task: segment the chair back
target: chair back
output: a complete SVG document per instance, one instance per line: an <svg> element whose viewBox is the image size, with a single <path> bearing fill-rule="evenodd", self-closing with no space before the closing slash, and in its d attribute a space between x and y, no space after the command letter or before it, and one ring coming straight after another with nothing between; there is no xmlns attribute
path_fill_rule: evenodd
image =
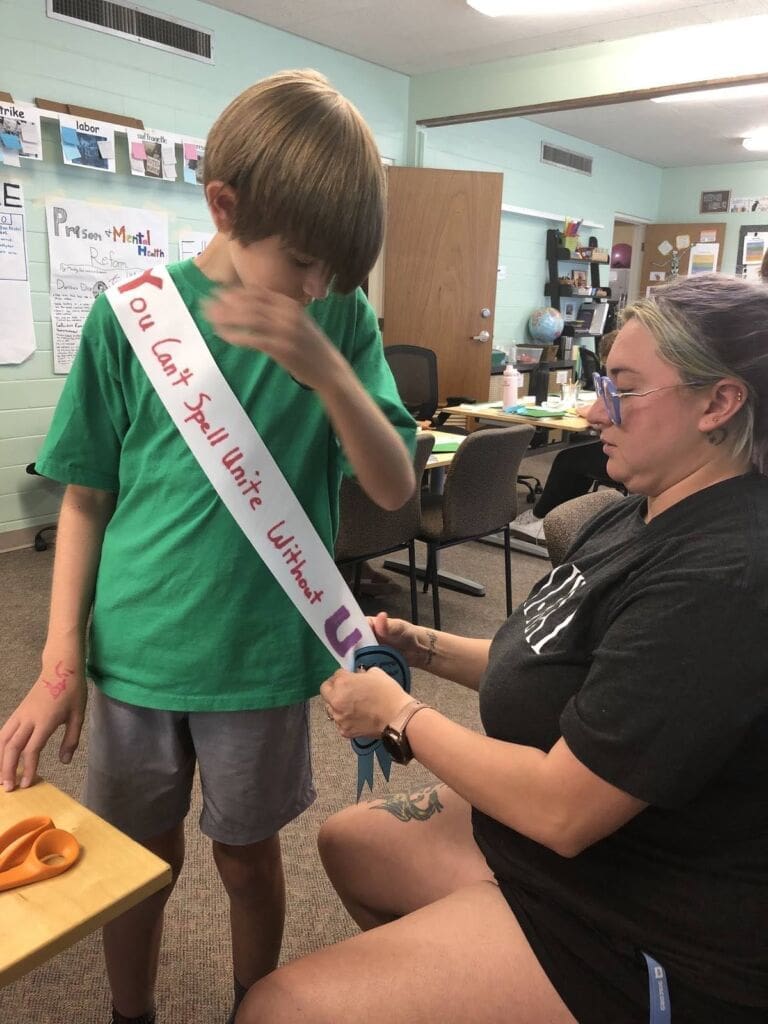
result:
<svg viewBox="0 0 768 1024"><path fill-rule="evenodd" d="M442 539L479 537L503 528L517 515L517 476L520 463L534 433L533 428L526 425L515 425L507 427L482 429L470 434L458 449L447 471L442 501Z"/></svg>
<svg viewBox="0 0 768 1024"><path fill-rule="evenodd" d="M419 346L405 345L393 345L384 348L384 354L394 377L401 400L410 414L418 421L431 421L438 406L438 382L437 357L433 350Z"/></svg>
<svg viewBox="0 0 768 1024"><path fill-rule="evenodd" d="M593 374L602 372L598 356L590 350L585 347L580 350L581 368L581 378L585 390L594 390Z"/></svg>
<svg viewBox="0 0 768 1024"><path fill-rule="evenodd" d="M562 564L568 551L582 528L593 516L612 503L622 500L623 496L616 489L608 488L591 492L562 503L544 517L544 534L550 561L554 567Z"/></svg>
<svg viewBox="0 0 768 1024"><path fill-rule="evenodd" d="M434 443L434 434L422 433L417 436L414 463L416 485L414 493L400 509L393 511L384 510L369 498L355 479L345 477L340 488L339 519L339 528L335 546L335 558L337 562L351 561L385 553L407 545L414 538L419 529L421 516L420 493L421 479Z"/></svg>

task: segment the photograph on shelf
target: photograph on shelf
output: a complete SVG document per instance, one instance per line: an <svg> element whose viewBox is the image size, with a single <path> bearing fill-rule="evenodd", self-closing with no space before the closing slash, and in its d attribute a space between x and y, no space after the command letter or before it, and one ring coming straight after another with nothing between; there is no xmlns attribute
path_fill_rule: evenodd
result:
<svg viewBox="0 0 768 1024"><path fill-rule="evenodd" d="M587 271L582 269L574 269L571 273L571 283L574 288L580 290L589 288Z"/></svg>
<svg viewBox="0 0 768 1024"><path fill-rule="evenodd" d="M576 319L578 307L578 303L567 299L563 304L562 314L565 322L572 322Z"/></svg>
<svg viewBox="0 0 768 1024"><path fill-rule="evenodd" d="M701 192L700 203L700 213L720 213L729 211L730 195L730 190L709 190Z"/></svg>

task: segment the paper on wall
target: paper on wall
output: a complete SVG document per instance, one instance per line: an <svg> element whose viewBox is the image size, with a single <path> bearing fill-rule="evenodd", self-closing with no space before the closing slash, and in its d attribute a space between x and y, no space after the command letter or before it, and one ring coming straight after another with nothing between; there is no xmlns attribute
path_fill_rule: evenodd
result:
<svg viewBox="0 0 768 1024"><path fill-rule="evenodd" d="M717 263L719 251L719 243L697 243L691 247L688 271L688 276L694 276L701 273L715 272L717 269Z"/></svg>
<svg viewBox="0 0 768 1024"><path fill-rule="evenodd" d="M183 159L183 180L190 184L203 184L203 168L205 149L205 140L182 136L179 141L181 142Z"/></svg>
<svg viewBox="0 0 768 1024"><path fill-rule="evenodd" d="M113 284L140 273L149 267L168 261L168 219L165 213L122 207L100 206L74 200L62 199L45 205L51 270L50 285L51 316L53 329L54 373L67 373L77 351L83 323L96 296Z"/></svg>
<svg viewBox="0 0 768 1024"><path fill-rule="evenodd" d="M203 232L187 230L179 234L179 259L183 260L195 257L203 251L214 235L210 232Z"/></svg>
<svg viewBox="0 0 768 1024"><path fill-rule="evenodd" d="M666 256L673 250L673 246L671 244L668 240L663 240L657 247L658 251L664 256Z"/></svg>
<svg viewBox="0 0 768 1024"><path fill-rule="evenodd" d="M715 228L710 230L701 230L699 240L702 243L711 243L717 241L717 232Z"/></svg>
<svg viewBox="0 0 768 1024"><path fill-rule="evenodd" d="M20 167L19 158L38 160L42 160L42 152L40 128L40 111L33 103L10 103L0 102L0 162Z"/></svg>
<svg viewBox="0 0 768 1024"><path fill-rule="evenodd" d="M151 129L126 129L131 170L132 174L161 180L176 181L176 136L170 133Z"/></svg>
<svg viewBox="0 0 768 1024"><path fill-rule="evenodd" d="M687 249L690 245L690 236L686 234L682 234L677 236L676 237L675 246L678 250L683 249Z"/></svg>
<svg viewBox="0 0 768 1024"><path fill-rule="evenodd" d="M34 352L36 347L29 280L24 203L22 185L5 177L0 182L0 306L2 313L0 320L0 364L17 364L22 362Z"/></svg>
<svg viewBox="0 0 768 1024"><path fill-rule="evenodd" d="M64 163L68 165L93 169L114 173L116 169L114 154L114 125L93 120L80 115L59 114L59 125Z"/></svg>

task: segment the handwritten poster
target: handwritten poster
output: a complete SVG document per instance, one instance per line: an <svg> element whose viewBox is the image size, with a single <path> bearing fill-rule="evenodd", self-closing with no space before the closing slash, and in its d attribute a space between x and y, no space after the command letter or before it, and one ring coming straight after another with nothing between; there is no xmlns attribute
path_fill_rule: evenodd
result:
<svg viewBox="0 0 768 1024"><path fill-rule="evenodd" d="M67 373L77 351L82 326L95 297L114 283L136 275L154 265L168 261L168 221L165 213L132 208L100 206L65 198L46 205L46 214L51 272L50 293L55 373Z"/></svg>
<svg viewBox="0 0 768 1024"><path fill-rule="evenodd" d="M184 181L190 184L203 184L203 166L205 150L205 140L187 137L181 137L183 176Z"/></svg>
<svg viewBox="0 0 768 1024"><path fill-rule="evenodd" d="M114 126L77 115L59 114L59 121L63 158L65 164L115 173L115 143Z"/></svg>
<svg viewBox="0 0 768 1024"><path fill-rule="evenodd" d="M177 180L176 136L166 132L148 129L139 130L130 128L126 131L131 171L133 175L172 181Z"/></svg>
<svg viewBox="0 0 768 1024"><path fill-rule="evenodd" d="M182 260L193 258L201 253L213 237L213 233L188 230L180 232L179 239L179 259Z"/></svg>
<svg viewBox="0 0 768 1024"><path fill-rule="evenodd" d="M39 111L33 104L0 102L0 163L9 166L20 167L20 158L38 160L42 159Z"/></svg>
<svg viewBox="0 0 768 1024"><path fill-rule="evenodd" d="M21 184L10 180L0 180L0 308L2 312L0 319L0 364L17 364L22 362L34 352L36 347L34 331L29 280L23 192Z"/></svg>

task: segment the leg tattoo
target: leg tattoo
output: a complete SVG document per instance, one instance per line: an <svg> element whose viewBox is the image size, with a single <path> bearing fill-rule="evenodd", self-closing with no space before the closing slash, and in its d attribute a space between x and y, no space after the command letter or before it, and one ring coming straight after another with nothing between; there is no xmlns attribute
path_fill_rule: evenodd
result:
<svg viewBox="0 0 768 1024"><path fill-rule="evenodd" d="M438 792L445 784L439 783L409 794L402 793L393 795L372 804L370 809L387 811L402 822L414 821L425 821L443 810L443 806L440 800Z"/></svg>

